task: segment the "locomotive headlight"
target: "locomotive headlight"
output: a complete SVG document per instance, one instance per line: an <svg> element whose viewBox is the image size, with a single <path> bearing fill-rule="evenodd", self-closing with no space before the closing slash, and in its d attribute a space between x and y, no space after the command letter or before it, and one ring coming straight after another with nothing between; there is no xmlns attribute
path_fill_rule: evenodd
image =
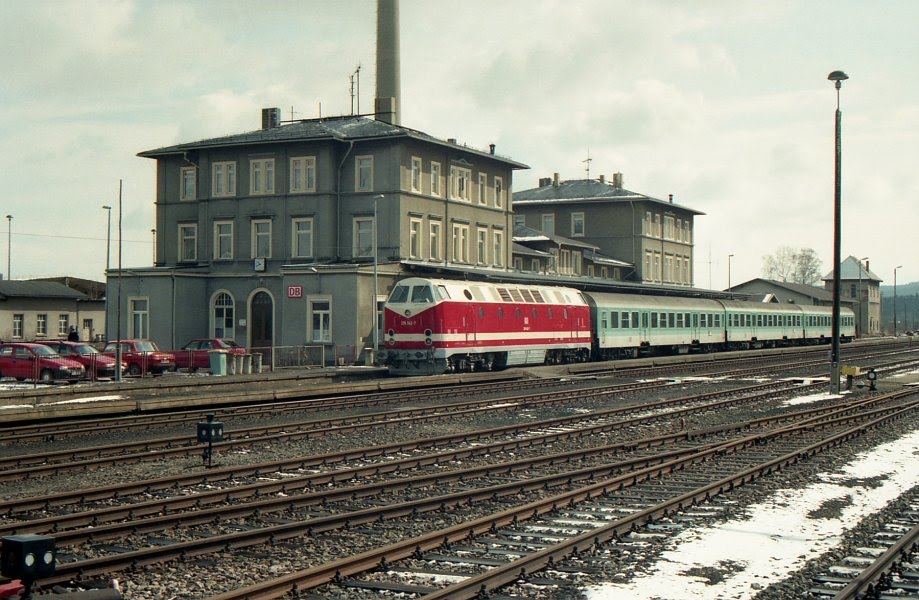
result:
<svg viewBox="0 0 919 600"><path fill-rule="evenodd" d="M404 315L407 317L411 316L411 311L410 309L406 309L404 312Z"/></svg>

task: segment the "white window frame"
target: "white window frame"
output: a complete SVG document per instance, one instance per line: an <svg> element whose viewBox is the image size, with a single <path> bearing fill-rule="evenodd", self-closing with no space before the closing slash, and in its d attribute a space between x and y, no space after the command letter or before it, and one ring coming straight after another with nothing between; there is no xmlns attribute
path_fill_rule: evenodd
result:
<svg viewBox="0 0 919 600"><path fill-rule="evenodd" d="M585 218L583 212L575 212L571 214L571 237L584 237L585 233Z"/></svg>
<svg viewBox="0 0 919 600"><path fill-rule="evenodd" d="M236 161L220 161L212 163L212 197L232 197L236 196Z"/></svg>
<svg viewBox="0 0 919 600"><path fill-rule="evenodd" d="M214 232L213 237L214 241L213 260L232 260L234 257L234 245L233 240L234 222L226 220L214 221ZM223 250L227 250L227 255L223 255Z"/></svg>
<svg viewBox="0 0 919 600"><path fill-rule="evenodd" d="M275 169L275 158L264 158L262 159L250 159L250 195L268 195L274 193Z"/></svg>
<svg viewBox="0 0 919 600"><path fill-rule="evenodd" d="M413 156L411 159L410 182L410 187L411 191L420 193L422 189L422 176L423 162L421 158Z"/></svg>
<svg viewBox="0 0 919 600"><path fill-rule="evenodd" d="M478 204L483 205L487 205L487 174L483 173L478 173L478 181L477 196Z"/></svg>
<svg viewBox="0 0 919 600"><path fill-rule="evenodd" d="M197 236L198 226L194 223L178 223L178 254L177 258L178 262L192 262L197 261Z"/></svg>
<svg viewBox="0 0 919 600"><path fill-rule="evenodd" d="M374 229L374 218L371 216L359 216L353 218L353 246L352 251L354 257L373 257L375 250L373 247Z"/></svg>
<svg viewBox="0 0 919 600"><path fill-rule="evenodd" d="M470 200L469 188L471 183L471 170L463 167L451 166L451 198L454 199L469 202Z"/></svg>
<svg viewBox="0 0 919 600"><path fill-rule="evenodd" d="M64 337L68 336L70 322L68 313L59 313L58 328L58 335Z"/></svg>
<svg viewBox="0 0 919 600"><path fill-rule="evenodd" d="M493 262L495 267L503 267L505 263L505 252L504 231L496 229L492 231L492 240L494 249L493 252Z"/></svg>
<svg viewBox="0 0 919 600"><path fill-rule="evenodd" d="M429 223L429 246L430 260L439 261L443 260L442 245L443 231L442 222L438 220L431 220Z"/></svg>
<svg viewBox="0 0 919 600"><path fill-rule="evenodd" d="M220 290L214 295L211 306L211 318L210 329L212 337L226 339L235 339L235 299L227 290ZM223 325L217 325L222 321Z"/></svg>
<svg viewBox="0 0 919 600"><path fill-rule="evenodd" d="M128 302L129 330L128 334L130 338L141 339L149 339L150 311L149 297L129 297ZM139 305L143 302L143 306Z"/></svg>
<svg viewBox="0 0 919 600"><path fill-rule="evenodd" d="M361 192L368 192L373 191L374 169L374 160L372 155L360 155L355 157L355 190Z"/></svg>
<svg viewBox="0 0 919 600"><path fill-rule="evenodd" d="M313 156L290 157L289 189L291 193L303 193L316 192L316 158Z"/></svg>
<svg viewBox="0 0 919 600"><path fill-rule="evenodd" d="M185 201L189 201L196 200L197 196L196 184L197 172L197 167L182 167L180 170L180 200Z"/></svg>
<svg viewBox="0 0 919 600"><path fill-rule="evenodd" d="M22 338L24 331L24 313L14 313L12 319L12 338Z"/></svg>
<svg viewBox="0 0 919 600"><path fill-rule="evenodd" d="M504 191L503 178L497 176L494 178L495 192L495 208L503 208L504 204Z"/></svg>
<svg viewBox="0 0 919 600"><path fill-rule="evenodd" d="M44 337L47 336L48 329L47 328L47 314L41 313L36 315L36 336L40 336Z"/></svg>
<svg viewBox="0 0 919 600"><path fill-rule="evenodd" d="M330 343L332 340L332 298L329 296L310 296L308 299L308 318L307 322L309 330L307 333L309 341L316 343ZM319 324L317 328L317 316Z"/></svg>
<svg viewBox="0 0 919 600"><path fill-rule="evenodd" d="M423 220L418 218L410 218L409 258L418 259L422 258L422 240Z"/></svg>
<svg viewBox="0 0 919 600"><path fill-rule="evenodd" d="M309 258L314 256L314 240L315 234L314 219L310 217L303 217L301 218L293 218L291 221L291 256L294 258ZM300 235L309 235L308 239L307 248L302 248L301 239ZM307 231L300 228L306 226Z"/></svg>
<svg viewBox="0 0 919 600"><path fill-rule="evenodd" d="M439 162L431 162L431 196L441 196L441 166Z"/></svg>
<svg viewBox="0 0 919 600"><path fill-rule="evenodd" d="M480 265L488 265L488 229L480 227L476 230L477 236L477 251L476 262Z"/></svg>
<svg viewBox="0 0 919 600"><path fill-rule="evenodd" d="M555 213L550 213L546 214L541 214L541 229L544 233L552 235L556 234L555 233Z"/></svg>
<svg viewBox="0 0 919 600"><path fill-rule="evenodd" d="M451 259L453 263L469 264L469 225L464 223L455 223L452 224L452 245L451 243L452 254Z"/></svg>
<svg viewBox="0 0 919 600"><path fill-rule="evenodd" d="M251 244L250 248L251 258L271 258L272 254L272 223L271 219L253 219L251 222ZM267 252L260 252L259 246L259 242L267 237ZM267 225L267 231L261 230L261 225Z"/></svg>

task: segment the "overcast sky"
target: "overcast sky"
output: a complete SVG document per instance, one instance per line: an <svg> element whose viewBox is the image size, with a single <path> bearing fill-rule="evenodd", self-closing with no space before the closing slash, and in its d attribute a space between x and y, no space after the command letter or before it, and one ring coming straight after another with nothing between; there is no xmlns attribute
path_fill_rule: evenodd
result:
<svg viewBox="0 0 919 600"><path fill-rule="evenodd" d="M625 188L703 211L695 222L695 282L698 287L726 288L730 255L732 284L761 276L762 257L783 246L815 249L826 273L832 268L834 89L827 73L840 68L851 77L843 85L842 256L870 257L870 268L890 286L896 265L900 284L919 280L916 237L919 233L919 77L919 1L679 1L401 0L402 125L483 149L496 143L498 153L531 166L514 174L514 190L534 188L540 177L585 178L588 155L591 178L622 171ZM349 77L360 64L360 111L373 107L375 67L375 0L135 1L0 0L0 240L12 244L12 278L66 275L102 279L106 260L106 205L113 206L112 265L117 266L118 181L124 180L122 265L126 268L151 265L156 162L135 156L139 151L259 128L261 107L282 107L284 119L349 114L352 109ZM6 235L6 214L13 215L11 237Z"/></svg>

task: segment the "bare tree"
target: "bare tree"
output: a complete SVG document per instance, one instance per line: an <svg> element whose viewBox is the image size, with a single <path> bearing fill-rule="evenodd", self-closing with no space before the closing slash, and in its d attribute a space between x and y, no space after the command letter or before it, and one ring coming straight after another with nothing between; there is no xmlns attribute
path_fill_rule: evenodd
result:
<svg viewBox="0 0 919 600"><path fill-rule="evenodd" d="M809 248L798 249L787 246L783 246L778 248L774 254L762 257L763 264L762 273L765 278L775 280L813 285L820 281L821 262L814 250Z"/></svg>

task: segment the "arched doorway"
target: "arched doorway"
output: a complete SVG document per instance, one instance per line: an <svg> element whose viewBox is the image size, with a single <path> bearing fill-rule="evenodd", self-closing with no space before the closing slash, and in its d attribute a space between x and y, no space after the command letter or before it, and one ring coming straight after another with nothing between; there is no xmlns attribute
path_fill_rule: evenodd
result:
<svg viewBox="0 0 919 600"><path fill-rule="evenodd" d="M266 291L258 291L252 297L250 303L250 351L262 353L262 365L267 368L272 366L273 328L273 299Z"/></svg>

